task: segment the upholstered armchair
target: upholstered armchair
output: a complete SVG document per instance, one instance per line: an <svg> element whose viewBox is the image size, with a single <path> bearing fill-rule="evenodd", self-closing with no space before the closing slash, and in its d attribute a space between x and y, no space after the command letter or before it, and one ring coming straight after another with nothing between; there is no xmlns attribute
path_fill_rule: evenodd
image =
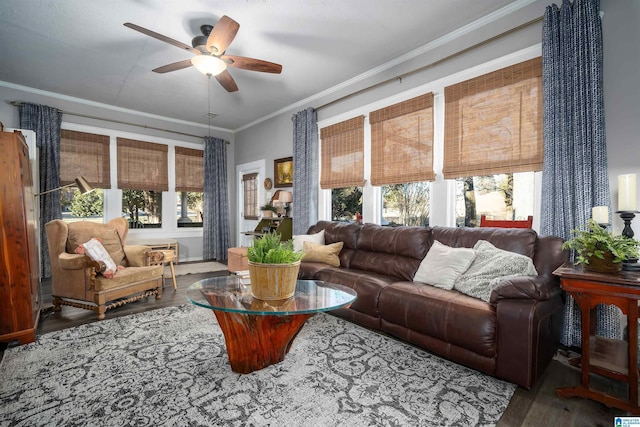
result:
<svg viewBox="0 0 640 427"><path fill-rule="evenodd" d="M106 310L153 295L158 299L162 297L163 266L162 262L163 255L161 251L153 251L147 246L129 246L125 244L128 231L128 222L122 218L116 218L105 224L85 221L66 224L63 220L53 220L45 225L52 272L52 292L54 311L61 311L61 305L65 305L93 310L97 313L99 320L104 319ZM118 267L115 276L108 278L103 275L107 267L104 262L94 260L83 254L76 253L78 248L93 238L97 238L102 244Z"/></svg>

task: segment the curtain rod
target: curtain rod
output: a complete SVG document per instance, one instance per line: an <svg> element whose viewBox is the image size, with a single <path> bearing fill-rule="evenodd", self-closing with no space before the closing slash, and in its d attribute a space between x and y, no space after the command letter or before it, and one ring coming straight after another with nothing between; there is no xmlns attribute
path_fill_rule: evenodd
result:
<svg viewBox="0 0 640 427"><path fill-rule="evenodd" d="M489 38L474 44L466 48L440 59L403 74L390 78L341 97L326 103L315 108L316 111L344 100L356 95L363 93L392 82L399 81L401 82L403 78L420 72L461 55L482 46L527 27L544 20L544 16L539 17L534 19Z"/></svg>
<svg viewBox="0 0 640 427"><path fill-rule="evenodd" d="M120 124L133 126L140 127L147 129L155 130L186 136L197 138L205 138L205 136L196 135L177 131L139 124L119 120L103 118L95 116L81 114L64 111L60 111L64 114L85 118L98 120L110 122ZM11 101L10 104L14 106L18 107L23 103L18 101ZM225 140L225 144L229 145L231 141Z"/></svg>

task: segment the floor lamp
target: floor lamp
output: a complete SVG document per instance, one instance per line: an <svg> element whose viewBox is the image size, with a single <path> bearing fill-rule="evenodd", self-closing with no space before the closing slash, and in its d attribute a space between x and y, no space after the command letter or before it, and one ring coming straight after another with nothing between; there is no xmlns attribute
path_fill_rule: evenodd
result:
<svg viewBox="0 0 640 427"><path fill-rule="evenodd" d="M59 187L42 192L33 195L35 196L39 196L66 188L76 186L79 190L81 194L85 194L94 190L94 188L88 183L84 177L80 176L74 179L74 183L69 184Z"/></svg>

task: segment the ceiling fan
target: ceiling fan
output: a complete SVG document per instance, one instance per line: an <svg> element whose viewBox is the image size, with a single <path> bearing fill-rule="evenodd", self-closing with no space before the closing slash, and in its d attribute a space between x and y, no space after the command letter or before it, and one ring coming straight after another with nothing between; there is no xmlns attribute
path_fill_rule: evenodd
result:
<svg viewBox="0 0 640 427"><path fill-rule="evenodd" d="M236 92L238 88L235 81L227 70L227 66L248 70L279 74L283 68L280 64L252 58L224 54L226 50L237 34L240 25L235 21L227 16L223 16L215 25L204 25L200 27L203 35L194 37L192 41L192 47L176 40L129 22L123 24L127 27L164 42L193 53L195 56L189 59L165 65L152 70L157 73L166 73L194 66L205 75L214 76L221 85L229 92Z"/></svg>

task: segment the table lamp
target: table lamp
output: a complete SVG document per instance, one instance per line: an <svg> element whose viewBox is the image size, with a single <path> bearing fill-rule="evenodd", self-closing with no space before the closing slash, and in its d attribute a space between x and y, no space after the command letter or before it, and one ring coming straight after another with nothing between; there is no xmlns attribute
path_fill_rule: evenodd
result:
<svg viewBox="0 0 640 427"><path fill-rule="evenodd" d="M279 195L279 201L283 203L285 206L285 217L289 217L290 204L292 201L292 192L286 191L281 191Z"/></svg>

